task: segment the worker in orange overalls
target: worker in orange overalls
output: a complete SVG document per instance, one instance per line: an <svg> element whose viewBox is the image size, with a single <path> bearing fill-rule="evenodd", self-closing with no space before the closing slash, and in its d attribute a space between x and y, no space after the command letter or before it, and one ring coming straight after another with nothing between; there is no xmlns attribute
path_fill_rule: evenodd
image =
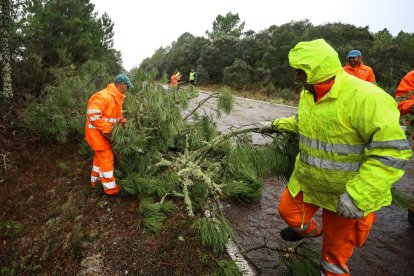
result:
<svg viewBox="0 0 414 276"><path fill-rule="evenodd" d="M395 97L398 102L398 107L401 116L404 116L410 114L414 115L414 70L412 70L403 78L397 88L395 93ZM408 221L414 226L414 202L411 202L409 207L408 214ZM407 117L405 124L413 124L414 122ZM414 141L414 134L411 138L412 141ZM413 147L414 149L414 144Z"/></svg>
<svg viewBox="0 0 414 276"><path fill-rule="evenodd" d="M344 68L344 69L347 73L352 75L358 78L375 84L376 82L375 76L373 72L372 68L364 64L363 65L361 53L359 50L352 50L348 53L347 60L348 58L348 63Z"/></svg>
<svg viewBox="0 0 414 276"><path fill-rule="evenodd" d="M91 147L95 152L93 160L93 166L91 174L91 186L94 187L97 180L100 179L105 194L113 196L119 195L121 190L120 186L116 182L113 174L114 170L114 158L110 135L115 124L122 123L125 128L127 119L123 117L122 111L122 107L126 92L134 86L125 74L118 74L115 78L113 83L108 84L106 88L92 95L88 102L86 118L85 132L86 140Z"/></svg>
<svg viewBox="0 0 414 276"><path fill-rule="evenodd" d="M172 75L171 77L171 81L170 83L171 87L176 89L178 90L179 85L179 81L181 78L181 74L177 71L179 70L175 70Z"/></svg>
<svg viewBox="0 0 414 276"><path fill-rule="evenodd" d="M398 108L400 111L401 116L403 116L409 113L414 114L414 70L412 70L402 79L395 93L396 100L403 97L403 96L407 95L408 98L398 102ZM410 92L412 92L412 94L408 95Z"/></svg>

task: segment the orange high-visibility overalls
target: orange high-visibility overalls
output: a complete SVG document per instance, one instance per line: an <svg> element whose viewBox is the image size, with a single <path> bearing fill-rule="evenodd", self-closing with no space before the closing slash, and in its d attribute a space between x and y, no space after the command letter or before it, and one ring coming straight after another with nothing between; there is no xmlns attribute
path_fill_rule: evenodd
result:
<svg viewBox="0 0 414 276"><path fill-rule="evenodd" d="M109 83L106 88L92 95L88 102L85 129L85 136L88 143L95 152L93 160L93 166L91 174L91 184L93 188L96 181L100 179L105 193L112 195L119 193L120 189L119 185L115 183L115 178L113 174L114 168L114 158L111 144L108 138L103 135L104 134L110 135L114 124L127 121L122 114L122 107L125 95L120 92L113 83Z"/></svg>

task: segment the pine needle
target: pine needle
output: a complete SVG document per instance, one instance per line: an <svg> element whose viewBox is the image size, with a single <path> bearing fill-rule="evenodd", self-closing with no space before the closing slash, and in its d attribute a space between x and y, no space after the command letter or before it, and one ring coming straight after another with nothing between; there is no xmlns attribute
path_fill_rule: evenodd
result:
<svg viewBox="0 0 414 276"><path fill-rule="evenodd" d="M231 227L225 218L221 217L211 218L213 217L206 218L205 216L196 218L191 227L192 230L198 232L201 238L202 244L206 246L212 247L213 251L216 253L222 252L224 250L225 246L230 238L234 238L234 234Z"/></svg>
<svg viewBox="0 0 414 276"><path fill-rule="evenodd" d="M215 261L219 267L208 276L241 276L242 274L239 270L235 262L234 261L222 260Z"/></svg>

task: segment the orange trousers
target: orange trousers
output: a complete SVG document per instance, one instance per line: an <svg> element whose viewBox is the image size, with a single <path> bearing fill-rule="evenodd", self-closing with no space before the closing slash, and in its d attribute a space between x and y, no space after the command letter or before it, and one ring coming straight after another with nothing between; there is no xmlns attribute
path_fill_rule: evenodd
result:
<svg viewBox="0 0 414 276"><path fill-rule="evenodd" d="M91 186L94 187L96 181L100 179L103 187L104 192L109 195L114 195L120 193L120 186L116 183L115 178L113 174L114 168L114 158L113 153L111 149L107 150L102 150L96 151L93 160L93 167L91 173Z"/></svg>
<svg viewBox="0 0 414 276"><path fill-rule="evenodd" d="M353 253L354 248L362 246L369 234L371 228L376 218L373 212L360 219L350 219L337 216L335 212L323 209L322 214L323 236L322 248L321 271L322 275L351 275L346 264ZM287 188L286 188L282 195L278 209L279 213L288 225L296 230L297 233L305 237L318 236L320 226L314 221L313 217L320 207L312 204L303 202L303 194L301 191L294 199L292 196Z"/></svg>

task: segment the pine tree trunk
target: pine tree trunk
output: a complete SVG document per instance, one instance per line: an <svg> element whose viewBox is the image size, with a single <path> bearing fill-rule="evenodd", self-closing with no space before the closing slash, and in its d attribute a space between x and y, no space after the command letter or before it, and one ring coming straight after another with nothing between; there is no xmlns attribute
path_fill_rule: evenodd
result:
<svg viewBox="0 0 414 276"><path fill-rule="evenodd" d="M12 87L11 70L11 66L10 62L11 60L11 56L9 46L10 31L11 13L11 0L1 0L2 16L2 22L1 43L1 47L3 55L2 60L2 71L3 87L1 97L4 103L9 103L13 95Z"/></svg>

